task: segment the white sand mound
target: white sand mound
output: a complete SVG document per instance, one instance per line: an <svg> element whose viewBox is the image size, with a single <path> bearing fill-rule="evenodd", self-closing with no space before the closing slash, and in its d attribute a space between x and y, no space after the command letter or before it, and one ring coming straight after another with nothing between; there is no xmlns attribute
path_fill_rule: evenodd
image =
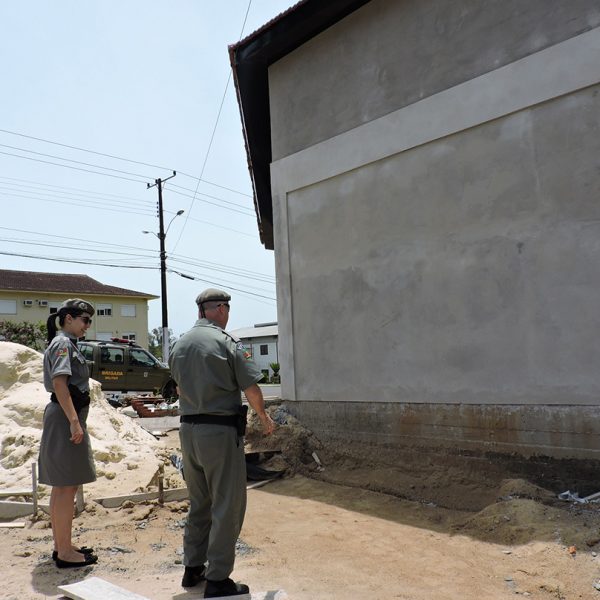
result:
<svg viewBox="0 0 600 600"><path fill-rule="evenodd" d="M42 354L25 346L9 342L0 342L0 489L17 488L31 489L31 462L37 462L44 409L50 399L43 386ZM87 497L125 494L148 485L160 465L155 451L159 445L156 439L136 424L131 418L120 414L104 400L99 382L91 381L91 404L88 419L88 427L95 459L98 480L85 486ZM49 491L42 486L40 492Z"/></svg>

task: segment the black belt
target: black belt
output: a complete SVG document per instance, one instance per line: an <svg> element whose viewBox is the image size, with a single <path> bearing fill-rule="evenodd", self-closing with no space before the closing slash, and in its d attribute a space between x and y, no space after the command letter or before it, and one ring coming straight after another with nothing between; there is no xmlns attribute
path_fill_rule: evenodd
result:
<svg viewBox="0 0 600 600"><path fill-rule="evenodd" d="M194 414L192 415L181 415L180 421L185 423L204 424L213 424L237 427L238 419L238 415L221 415L199 414Z"/></svg>
<svg viewBox="0 0 600 600"><path fill-rule="evenodd" d="M239 411L238 414L232 415L219 415L203 414L181 415L180 422L184 423L201 424L212 424L230 426L236 428L237 432L240 437L245 435L248 407L244 405L239 407Z"/></svg>

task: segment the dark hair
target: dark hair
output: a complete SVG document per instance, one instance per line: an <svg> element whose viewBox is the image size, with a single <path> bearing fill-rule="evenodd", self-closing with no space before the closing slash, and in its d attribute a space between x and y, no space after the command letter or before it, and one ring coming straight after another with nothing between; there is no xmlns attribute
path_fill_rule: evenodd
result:
<svg viewBox="0 0 600 600"><path fill-rule="evenodd" d="M81 309L68 307L70 308L60 308L57 312L50 315L47 320L47 340L49 344L57 334L56 318L58 318L60 327L64 326L66 315L70 315L76 317L82 315L85 311Z"/></svg>

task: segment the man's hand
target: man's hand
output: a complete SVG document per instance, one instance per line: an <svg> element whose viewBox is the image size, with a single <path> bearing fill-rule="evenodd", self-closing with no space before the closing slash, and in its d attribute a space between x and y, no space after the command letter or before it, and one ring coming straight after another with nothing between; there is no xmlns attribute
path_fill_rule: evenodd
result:
<svg viewBox="0 0 600 600"><path fill-rule="evenodd" d="M270 435L275 430L275 424L269 415L266 413L264 401L261 389L257 384L255 384L244 390L244 392L249 404L255 410L259 417L263 426L264 435Z"/></svg>
<svg viewBox="0 0 600 600"><path fill-rule="evenodd" d="M258 415L261 421L263 427L263 431L264 435L271 435L276 427L275 423L269 415L265 411L261 414L259 413Z"/></svg>

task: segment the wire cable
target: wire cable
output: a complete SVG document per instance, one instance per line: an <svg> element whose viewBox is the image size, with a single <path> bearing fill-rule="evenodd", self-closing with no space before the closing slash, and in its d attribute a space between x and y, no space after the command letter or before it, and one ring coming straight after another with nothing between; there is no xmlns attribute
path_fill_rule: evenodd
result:
<svg viewBox="0 0 600 600"><path fill-rule="evenodd" d="M0 132L29 139L55 145L96 155L132 163L153 168L156 168L172 172L173 169L140 161L135 160L97 151L58 142L13 131L0 128ZM219 188L224 189L243 196L252 197L251 195L213 182L188 174L184 172L178 171L179 174Z"/></svg>
<svg viewBox="0 0 600 600"><path fill-rule="evenodd" d="M230 68L229 70L228 77L223 95L221 101L215 123L204 159L199 177L199 181L202 179L211 149L219 121L231 78L232 72ZM194 195L187 212L186 217L176 242L173 248L174 251L178 245L185 230L193 208L195 199L200 182L198 181ZM249 0L242 26L239 38L240 40L242 37L252 2L252 0Z"/></svg>

